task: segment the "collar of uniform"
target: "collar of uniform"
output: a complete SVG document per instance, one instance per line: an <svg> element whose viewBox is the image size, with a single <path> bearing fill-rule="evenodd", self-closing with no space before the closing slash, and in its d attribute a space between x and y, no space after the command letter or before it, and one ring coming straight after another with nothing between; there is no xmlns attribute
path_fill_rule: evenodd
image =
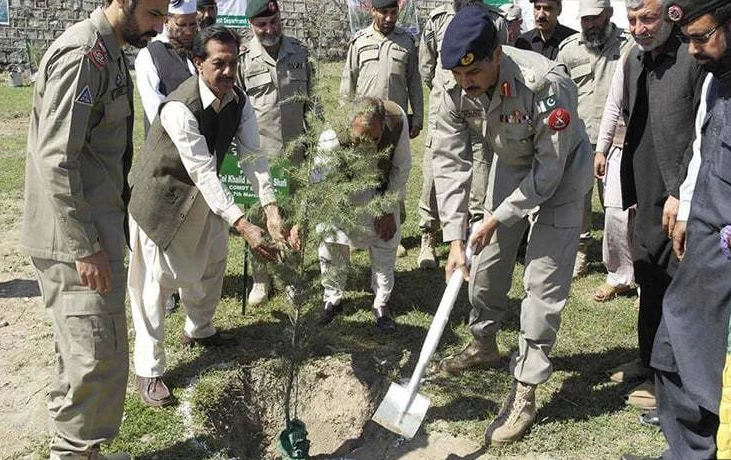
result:
<svg viewBox="0 0 731 460"><path fill-rule="evenodd" d="M266 57L271 58L269 54L256 36L254 36L250 41L248 45L249 51L252 57L258 57L262 55ZM286 36L282 35L280 48L279 53L280 55L284 53L288 54L292 54L294 51L289 40L288 40Z"/></svg>
<svg viewBox="0 0 731 460"><path fill-rule="evenodd" d="M110 55L110 57L116 61L122 55L120 45L115 36L113 30L104 13L104 10L100 7L93 11L90 16L90 19L97 28L100 35L103 41L107 51Z"/></svg>
<svg viewBox="0 0 731 460"><path fill-rule="evenodd" d="M376 22L372 23L369 29L370 29L371 34L375 34L376 36L381 38L384 39L388 38L388 36L396 34L399 32L398 26L394 26L394 28L390 34L388 35L384 35L383 33L376 29L375 24L375 23Z"/></svg>
<svg viewBox="0 0 731 460"><path fill-rule="evenodd" d="M200 76L199 76L198 80L202 106L204 110L218 101L216 97ZM224 96L224 99L218 105L216 112L218 112L230 102L234 101L238 103L238 94L233 90Z"/></svg>

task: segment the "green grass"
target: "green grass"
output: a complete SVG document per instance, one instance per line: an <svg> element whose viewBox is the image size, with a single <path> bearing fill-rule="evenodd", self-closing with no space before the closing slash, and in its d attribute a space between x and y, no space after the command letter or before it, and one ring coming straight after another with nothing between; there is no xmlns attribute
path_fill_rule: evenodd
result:
<svg viewBox="0 0 731 460"><path fill-rule="evenodd" d="M550 380L538 388L539 421L524 441L500 450L488 449L487 455L506 456L546 453L557 459L617 459L624 451L657 456L665 444L659 431L643 427L636 421L640 411L624 406L622 396L630 387L606 382L604 371L636 356L635 312L631 298L620 298L601 305L590 300L591 293L604 279L600 253L600 231L596 230L591 251L591 273L573 285L552 359L555 371ZM192 410L189 423L178 406L155 411L140 404L131 379L120 436L110 445L110 451L125 450L142 459L185 459L226 458L230 441L214 414L227 414L226 390L240 380L242 373L258 362L287 354L289 326L284 302L277 296L264 307L252 308L241 316L241 265L243 246L240 238L232 237L223 297L215 319L217 327L237 334L241 347L219 351L183 348L178 340L183 324L183 315L177 311L166 321L168 365L166 380L179 400L191 402ZM368 289L369 267L367 253L357 253L353 259L354 272L349 281L346 312L324 331L314 327L317 311L307 311L304 318L306 354L309 360L326 355L355 362L360 356L378 356L382 363L360 363L371 371L390 379L409 377L444 286L443 271L421 271L414 268L418 251L417 205L421 183L421 160L424 142L422 136L412 142L412 168L407 199L408 219L402 232L410 255L397 261L396 288L391 301L399 326L399 333L386 339L373 328ZM433 398L424 429L438 430L480 441L485 427L499 409L512 381L506 370L474 370L457 377L431 375L422 390ZM0 191L21 197L25 134L3 136L0 151ZM437 359L459 350L470 337L466 324L469 309L462 293L436 355ZM497 339L504 356L517 349L518 311L522 294L522 266L517 264L510 297L514 312L508 317ZM29 111L29 88L14 90L2 87L0 91L0 123ZM328 116L337 116L335 106L341 64L325 64L319 70ZM142 109L137 98L135 143L139 152L142 140ZM443 265L449 248L442 243L438 251ZM182 390L192 381L198 382L193 391ZM32 451L42 455L44 447L36 446Z"/></svg>

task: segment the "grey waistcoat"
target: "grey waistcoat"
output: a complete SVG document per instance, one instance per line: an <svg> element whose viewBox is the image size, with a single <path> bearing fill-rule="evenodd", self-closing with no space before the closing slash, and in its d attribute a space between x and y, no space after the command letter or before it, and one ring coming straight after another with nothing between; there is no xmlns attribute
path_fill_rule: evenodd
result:
<svg viewBox="0 0 731 460"><path fill-rule="evenodd" d="M166 96L170 95L181 83L190 78L191 74L187 64L175 51L170 44L159 41L153 41L146 46L158 74L160 81L158 88L160 93ZM145 116L144 121L145 134L149 133L150 123Z"/></svg>
<svg viewBox="0 0 731 460"><path fill-rule="evenodd" d="M141 154L137 159L130 174L130 182L132 189L129 212L144 232L163 250L167 249L184 222L197 195L198 191L183 165L178 152L170 137L160 123L160 118L156 117L152 125ZM201 103L197 76L192 76L171 93L160 106L160 111L169 101L180 101L189 108L197 120L202 134L206 139L209 151L216 156L218 171L239 125L245 98L241 90L235 87L239 102L227 104L218 114L210 107L204 110Z"/></svg>

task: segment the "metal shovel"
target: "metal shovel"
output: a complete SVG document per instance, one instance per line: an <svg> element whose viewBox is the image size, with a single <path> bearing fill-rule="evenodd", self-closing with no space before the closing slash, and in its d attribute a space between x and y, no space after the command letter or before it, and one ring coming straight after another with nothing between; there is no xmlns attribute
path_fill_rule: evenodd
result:
<svg viewBox="0 0 731 460"><path fill-rule="evenodd" d="M433 354L437 347L454 305L462 284L463 278L461 270L457 269L452 273L429 329L420 353L418 361L407 387L392 382L388 391L372 418L377 423L387 429L408 439L412 439L418 430L425 416L430 404L429 398L418 392L422 376ZM466 265L469 266L472 254L472 249L469 245L466 252Z"/></svg>

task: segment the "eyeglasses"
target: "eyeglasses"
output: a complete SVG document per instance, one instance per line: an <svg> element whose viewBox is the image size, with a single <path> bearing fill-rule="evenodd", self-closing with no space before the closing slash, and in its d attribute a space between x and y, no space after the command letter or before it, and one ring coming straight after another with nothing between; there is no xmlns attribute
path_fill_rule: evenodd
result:
<svg viewBox="0 0 731 460"><path fill-rule="evenodd" d="M721 28L723 24L720 24L701 35L691 35L689 36L682 33L678 34L680 39L683 43L688 43L693 42L694 44L701 45L706 44L717 30Z"/></svg>

